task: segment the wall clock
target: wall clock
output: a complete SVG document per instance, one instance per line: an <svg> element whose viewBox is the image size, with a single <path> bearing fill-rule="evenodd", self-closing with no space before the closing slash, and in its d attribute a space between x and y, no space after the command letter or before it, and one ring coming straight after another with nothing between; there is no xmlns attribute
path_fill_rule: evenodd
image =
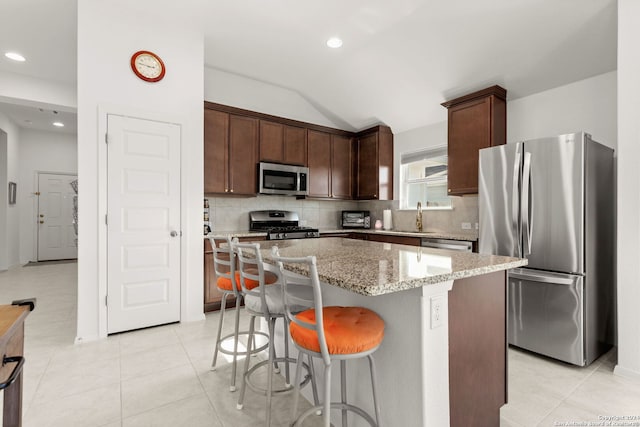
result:
<svg viewBox="0 0 640 427"><path fill-rule="evenodd" d="M165 76L165 66L161 58L152 52L148 51L138 51L131 56L131 67L134 73L141 79L148 82L158 82Z"/></svg>

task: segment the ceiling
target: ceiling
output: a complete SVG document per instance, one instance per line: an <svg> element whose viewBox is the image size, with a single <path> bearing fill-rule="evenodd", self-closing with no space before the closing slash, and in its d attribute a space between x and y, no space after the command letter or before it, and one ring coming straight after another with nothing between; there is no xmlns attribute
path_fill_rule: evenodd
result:
<svg viewBox="0 0 640 427"><path fill-rule="evenodd" d="M446 110L439 105L443 101L495 84L505 87L511 100L616 69L617 21L617 0L324 0L315 2L294 0L189 1L190 16L205 24L205 62L207 66L249 77L295 91L342 128L355 130L379 123L390 125L395 133L446 120ZM76 78L76 0L1 0L0 15L7 18L0 27L0 51L17 50L30 59L24 63L14 63L0 56L0 69L73 85ZM328 49L324 42L336 34L345 41L341 49ZM174 0L154 0L154 8L165 2L168 8L176 5Z"/></svg>

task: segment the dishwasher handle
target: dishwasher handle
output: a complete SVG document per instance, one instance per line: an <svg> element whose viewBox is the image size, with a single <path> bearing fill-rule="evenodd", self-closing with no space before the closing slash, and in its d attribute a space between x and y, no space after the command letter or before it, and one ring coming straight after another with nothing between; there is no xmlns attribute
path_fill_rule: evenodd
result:
<svg viewBox="0 0 640 427"><path fill-rule="evenodd" d="M421 246L440 249L444 249L460 251L471 252L472 250L472 242L468 241L451 240L441 239L435 239L423 238L421 241Z"/></svg>

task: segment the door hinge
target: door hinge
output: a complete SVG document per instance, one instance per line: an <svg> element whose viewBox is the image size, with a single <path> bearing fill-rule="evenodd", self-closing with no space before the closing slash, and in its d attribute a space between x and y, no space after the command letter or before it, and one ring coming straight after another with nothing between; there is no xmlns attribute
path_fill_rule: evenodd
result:
<svg viewBox="0 0 640 427"><path fill-rule="evenodd" d="M108 225L108 216L109 215L105 214L105 225Z"/></svg>
<svg viewBox="0 0 640 427"><path fill-rule="evenodd" d="M108 135L109 134L105 133L105 143L108 144L109 140Z"/></svg>
<svg viewBox="0 0 640 427"><path fill-rule="evenodd" d="M108 306L108 295L105 295L105 306Z"/></svg>

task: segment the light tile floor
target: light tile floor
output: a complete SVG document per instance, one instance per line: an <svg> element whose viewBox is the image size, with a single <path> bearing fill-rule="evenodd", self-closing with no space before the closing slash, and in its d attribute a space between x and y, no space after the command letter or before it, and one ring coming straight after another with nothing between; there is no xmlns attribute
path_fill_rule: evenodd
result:
<svg viewBox="0 0 640 427"><path fill-rule="evenodd" d="M237 393L228 392L230 364L222 365L213 373L209 368L218 317L217 313L208 314L205 321L171 325L112 336L102 341L75 345L77 264L70 263L15 268L0 274L0 304L33 296L38 298L37 308L26 320L24 396L24 427L61 426L184 426L245 427L261 425L265 399L248 391L244 411L236 410ZM511 348L509 352L510 375L509 379L510 401L501 411L503 427L558 426L562 422L575 422L568 425L597 425L600 416L640 415L640 382L612 375L616 352L610 352L587 368L577 368ZM273 426L285 426L288 422L290 396L274 397ZM319 417L310 417L308 425L318 425Z"/></svg>

